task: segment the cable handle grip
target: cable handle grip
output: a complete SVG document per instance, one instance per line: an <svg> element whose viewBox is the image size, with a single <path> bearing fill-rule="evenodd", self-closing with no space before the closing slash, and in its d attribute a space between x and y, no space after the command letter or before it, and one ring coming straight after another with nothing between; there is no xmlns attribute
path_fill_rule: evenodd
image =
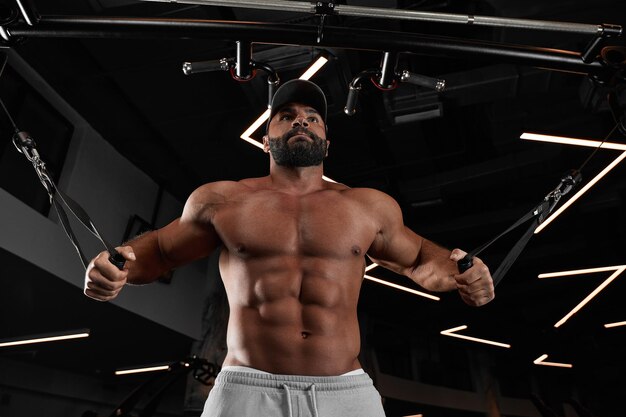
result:
<svg viewBox="0 0 626 417"><path fill-rule="evenodd" d="M355 115L357 101L361 88L360 86L354 86L350 85L346 105L344 108L344 113L349 116Z"/></svg>
<svg viewBox="0 0 626 417"><path fill-rule="evenodd" d="M228 71L234 62L232 58L221 58L223 59L216 60L196 62L184 62L182 68L185 75L189 75L203 72L224 71Z"/></svg>
<svg viewBox="0 0 626 417"><path fill-rule="evenodd" d="M398 74L401 82L409 83L415 85L427 88L441 92L445 90L446 85L446 81L443 79L439 79L409 72L410 71L406 70Z"/></svg>
<svg viewBox="0 0 626 417"><path fill-rule="evenodd" d="M468 254L466 256L457 262L457 266L459 271L461 274L465 272L473 266L473 257Z"/></svg>
<svg viewBox="0 0 626 417"><path fill-rule="evenodd" d="M120 270L123 270L125 265L126 260L119 252L115 251L112 252L115 252L110 254L109 261L114 265Z"/></svg>

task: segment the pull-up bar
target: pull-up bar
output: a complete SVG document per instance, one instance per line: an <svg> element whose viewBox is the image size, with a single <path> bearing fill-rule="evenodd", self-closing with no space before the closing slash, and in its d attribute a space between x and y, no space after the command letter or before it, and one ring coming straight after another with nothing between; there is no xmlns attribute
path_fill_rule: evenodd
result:
<svg viewBox="0 0 626 417"><path fill-rule="evenodd" d="M318 14L321 7L325 5L332 5L332 7L326 7L325 10L332 10L332 14L337 15L356 17L368 17L425 22L432 22L504 28L515 28L527 30L539 30L599 36L619 36L622 30L621 26L603 24L599 25L537 20L468 15L408 10L356 6L336 4L326 1L307 2L279 0L248 0L244 1L234 0L143 0L141 1L216 6L226 6L236 8L249 8L263 10L286 11L301 13Z"/></svg>
<svg viewBox="0 0 626 417"><path fill-rule="evenodd" d="M203 39L242 40L257 43L310 46L379 51L391 50L435 56L495 60L515 64L535 66L547 69L588 74L602 74L608 69L597 58L588 63L583 61L579 52L531 46L515 45L402 32L393 32L369 29L325 26L323 42L317 44L318 28L313 25L306 25L200 20L98 17L72 16L42 16L34 27L21 23L14 23L3 27L5 40L9 41L13 38L97 38L120 39Z"/></svg>

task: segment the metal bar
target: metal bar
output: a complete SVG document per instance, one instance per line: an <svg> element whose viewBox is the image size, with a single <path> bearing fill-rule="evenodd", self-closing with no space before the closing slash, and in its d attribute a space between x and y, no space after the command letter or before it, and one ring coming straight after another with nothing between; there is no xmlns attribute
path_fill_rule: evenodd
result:
<svg viewBox="0 0 626 417"><path fill-rule="evenodd" d="M481 59L540 67L547 69L588 74L599 74L606 70L598 60L588 63L583 62L579 52L529 46L503 44L420 34L327 26L322 44L317 44L317 27L312 25L277 24L271 23L215 21L209 20L119 18L97 17L87 17L43 16L34 28L18 22L6 28L10 37L77 38L162 39L205 39L244 40L259 43L383 51L390 50L435 56Z"/></svg>
<svg viewBox="0 0 626 417"><path fill-rule="evenodd" d="M227 0L185 0L181 1L175 0L141 0L144 1L153 2L172 3L215 6L224 6L240 8L248 8L260 10L289 11L287 12L315 13L315 3L309 3L296 1L278 0L247 0L243 1Z"/></svg>
<svg viewBox="0 0 626 417"><path fill-rule="evenodd" d="M407 10L344 5L338 4L335 7L335 14L356 17L380 18L417 21L472 25L505 28L512 28L573 33L589 35L601 35L604 27L601 25L522 19L481 16ZM233 0L142 0L144 1L219 6L226 6L238 8L252 8L266 10L274 10L309 13L315 13L315 2L310 3L296 1L274 0L243 1Z"/></svg>
<svg viewBox="0 0 626 417"><path fill-rule="evenodd" d="M589 35L598 35L602 33L602 26L600 25L560 22L556 21L542 21L536 20L467 15L392 9L367 7L343 5L337 5L335 8L337 14L358 17L370 17L429 22L460 24L505 28L516 28L530 30L538 30L584 34Z"/></svg>

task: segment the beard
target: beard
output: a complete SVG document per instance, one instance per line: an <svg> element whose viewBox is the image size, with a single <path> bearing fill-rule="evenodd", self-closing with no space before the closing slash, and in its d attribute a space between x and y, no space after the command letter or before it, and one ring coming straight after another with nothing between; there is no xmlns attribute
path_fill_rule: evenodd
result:
<svg viewBox="0 0 626 417"><path fill-rule="evenodd" d="M305 128L299 127L293 129L281 136L276 138L269 138L269 144L270 152L275 162L280 166L293 167L307 167L320 165L326 156L327 148L327 144L326 140ZM299 134L310 137L312 141L299 140L290 144L288 139Z"/></svg>

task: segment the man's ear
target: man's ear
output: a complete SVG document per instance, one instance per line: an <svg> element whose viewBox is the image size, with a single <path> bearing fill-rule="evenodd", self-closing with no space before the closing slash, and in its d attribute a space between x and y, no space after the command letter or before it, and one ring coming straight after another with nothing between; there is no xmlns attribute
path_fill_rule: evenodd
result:
<svg viewBox="0 0 626 417"><path fill-rule="evenodd" d="M269 153L269 139L268 135L264 135L263 138L263 150L265 153Z"/></svg>

